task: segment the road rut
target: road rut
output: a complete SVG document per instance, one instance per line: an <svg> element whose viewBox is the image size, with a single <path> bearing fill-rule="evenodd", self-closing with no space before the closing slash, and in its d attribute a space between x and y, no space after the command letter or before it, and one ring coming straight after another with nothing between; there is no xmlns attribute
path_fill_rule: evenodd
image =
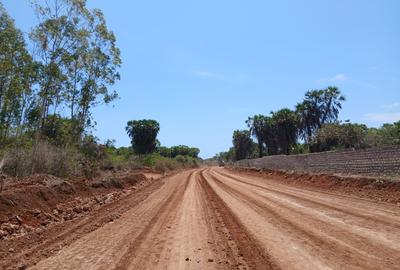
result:
<svg viewBox="0 0 400 270"><path fill-rule="evenodd" d="M49 257L38 262L33 268L38 269L400 269L400 209L395 206L350 196L302 189L286 185L260 177L240 174L221 168L212 167L188 170L162 180L163 184L143 200L134 204L117 219L79 238Z"/></svg>

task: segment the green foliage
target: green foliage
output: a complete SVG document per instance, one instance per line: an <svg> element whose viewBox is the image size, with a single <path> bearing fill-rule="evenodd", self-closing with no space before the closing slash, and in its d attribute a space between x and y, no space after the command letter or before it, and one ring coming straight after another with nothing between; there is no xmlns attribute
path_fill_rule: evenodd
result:
<svg viewBox="0 0 400 270"><path fill-rule="evenodd" d="M343 124L335 123L325 124L317 131L316 139L316 143L319 151L326 151L344 148L353 148L358 149L367 147L367 136L368 130L366 126L364 125L348 123Z"/></svg>
<svg viewBox="0 0 400 270"><path fill-rule="evenodd" d="M297 120L295 112L289 109L285 108L276 112L272 112L272 121L275 131L276 140L278 147L280 153L289 154L291 149L297 142L297 136L298 132L297 127Z"/></svg>
<svg viewBox="0 0 400 270"><path fill-rule="evenodd" d="M155 151L157 146L157 135L160 129L159 123L157 121L148 119L142 120L136 120L128 121L126 128L127 133L131 139L132 146L136 153L141 154L147 154L151 153Z"/></svg>
<svg viewBox="0 0 400 270"><path fill-rule="evenodd" d="M346 123L341 125L341 141L340 143L346 148L353 148L358 149L367 147L366 138L368 130L367 126L362 124L358 124Z"/></svg>
<svg viewBox="0 0 400 270"><path fill-rule="evenodd" d="M274 155L279 154L279 147L277 129L276 124L274 120L271 116L264 116L263 140L267 150L267 154L270 155Z"/></svg>
<svg viewBox="0 0 400 270"><path fill-rule="evenodd" d="M246 122L250 129L251 134L257 139L257 143L258 155L259 157L263 156L265 147L268 154L271 155L283 153L288 155L292 147L296 145L297 141L298 127L298 119L296 113L286 108L277 111L271 113L271 116L256 115L249 118Z"/></svg>
<svg viewBox="0 0 400 270"><path fill-rule="evenodd" d="M295 111L286 108L273 112L269 116L255 115L246 120L249 131L234 131L233 146L230 151L217 154L213 159L223 162L248 158L260 157L266 154L270 155L281 154L301 154L318 151L326 151L338 149L351 148L359 149L369 147L395 145L400 145L400 121L392 124L385 124L380 128L368 128L364 125L346 122L342 124L337 120L345 98L337 87L329 87L321 90L313 90L306 92L304 100L296 105ZM250 135L256 139L257 144L251 141Z"/></svg>
<svg viewBox="0 0 400 270"><path fill-rule="evenodd" d="M161 146L157 149L159 154L164 157L169 157L173 156L171 154L171 148L165 147L166 146Z"/></svg>
<svg viewBox="0 0 400 270"><path fill-rule="evenodd" d="M382 139L382 144L385 145L400 145L400 121L399 121L392 124L384 124L380 130L379 133Z"/></svg>
<svg viewBox="0 0 400 270"><path fill-rule="evenodd" d="M3 149L17 146L15 142L29 140L34 152L40 141L47 140L51 145L62 148L70 147L79 149L86 142L82 140L85 133L85 129L92 126L91 115L91 109L99 103L108 103L117 97L116 93L108 88L120 78L117 70L121 64L119 49L116 47L114 34L108 30L104 16L100 10L96 9L91 10L86 7L86 0L51 0L47 1L33 1L39 22L32 30L29 36L34 46L34 54L30 54L26 47L23 35L15 26L13 21L0 3L0 142ZM66 115L68 108L71 114L67 119Z"/></svg>
<svg viewBox="0 0 400 270"><path fill-rule="evenodd" d="M250 131L246 130L235 130L233 134L233 138L232 140L234 149L235 157L234 155L235 160L239 160L248 158L251 155L253 143L251 139L251 135Z"/></svg>
<svg viewBox="0 0 400 270"><path fill-rule="evenodd" d="M167 147L162 146L158 148L158 151L161 156L174 158L178 156L179 155L185 156L189 156L193 158L198 158L198 154L200 153L200 149L193 147L189 147L185 145L180 145L178 146L173 146L169 148Z"/></svg>
<svg viewBox="0 0 400 270"><path fill-rule="evenodd" d="M70 145L74 144L79 141L79 138L82 132L79 128L76 120L62 117L59 115L55 114L53 115L49 115L47 120L44 126L43 125L42 135L48 140L52 143L58 146L63 146Z"/></svg>
<svg viewBox="0 0 400 270"><path fill-rule="evenodd" d="M106 154L106 149L104 145L100 145L97 138L91 135L86 135L83 139L80 145L80 150L84 155L86 157L93 160L100 160L104 158Z"/></svg>
<svg viewBox="0 0 400 270"><path fill-rule="evenodd" d="M252 136L256 138L258 144L258 148L259 154L258 152L259 157L262 157L264 153L265 143L265 130L266 132L267 124L266 117L262 115L254 115L253 117L249 117L246 121L246 123L250 130Z"/></svg>
<svg viewBox="0 0 400 270"><path fill-rule="evenodd" d="M324 123L333 123L337 121L340 109L342 108L342 102L346 100L337 87L327 87L329 88L318 90L313 90L306 92L304 100L296 105L296 112L298 116L298 123L300 134L305 141L309 142L316 133L317 129L321 128Z"/></svg>
<svg viewBox="0 0 400 270"><path fill-rule="evenodd" d="M225 162L230 162L235 160L235 151L234 147L230 147L230 149L229 150L225 152L221 152L215 155L215 156L211 159L216 160L221 163L222 162L227 163Z"/></svg>
<svg viewBox="0 0 400 270"><path fill-rule="evenodd" d="M121 147L121 148L110 149L106 149L107 156L106 159L106 167L109 169L115 169L113 168L122 169L127 168L131 169L144 167L150 167L163 172L179 168L194 167L198 167L199 159L188 156L179 155L174 158L166 157L162 156L158 153L154 152L154 153L140 155L136 155L132 148Z"/></svg>
<svg viewBox="0 0 400 270"><path fill-rule="evenodd" d="M342 102L346 100L337 87L329 87L325 89L308 91L306 93L303 101L297 104L295 111L285 108L272 112L270 116L256 115L249 117L246 121L250 134L257 140L257 145L249 146L253 143L245 139L246 135L243 132L234 134L234 138L233 142L235 151L235 159L254 157L254 149L258 149L258 156L261 157L265 154L269 155L299 153L306 153L314 148L318 149L318 142L320 141L315 139L317 131L326 123L335 123L338 118L339 112L342 107ZM352 144L361 147L354 141L358 139L359 127L349 126L342 130L348 136L347 140L343 140L343 144L347 147ZM230 159L228 152L223 152L214 157L220 160ZM320 132L321 141L324 136L328 140L335 139L326 137L324 132L328 132L328 130ZM298 145L299 135L307 144ZM334 142L323 142L326 144L334 144ZM243 148L241 145L247 145ZM245 151L244 149L250 149Z"/></svg>
<svg viewBox="0 0 400 270"><path fill-rule="evenodd" d="M4 142L8 136L17 136L21 135L25 128L30 128L33 122L30 116L35 107L35 94L31 87L36 82L38 67L27 50L23 36L21 31L16 28L14 22L9 16L0 2L0 143Z"/></svg>
<svg viewBox="0 0 400 270"><path fill-rule="evenodd" d="M368 145L373 146L381 146L396 145L400 145L400 121L399 121L392 124L384 124L381 128L377 129L378 128L369 128L367 132L367 136L366 140Z"/></svg>
<svg viewBox="0 0 400 270"><path fill-rule="evenodd" d="M90 111L99 104L112 102L118 94L110 88L120 77L118 71L121 64L120 52L116 45L116 39L113 32L108 29L105 18L101 10L88 8L85 0L33 0L33 5L39 22L28 35L34 48L32 55L27 49L22 32L15 27L14 23L0 2L0 155L8 157L4 169L11 174L18 176L34 173L49 173L61 176L82 173L89 177L95 176L100 167L112 169L117 164L129 163L129 166L156 166L168 168L197 165L199 149L181 145L170 148L159 148L160 144L156 138L159 131L159 124L153 120L129 121L126 130L131 138L133 149L127 147L115 148L115 141L108 141L103 145L99 144L97 138L87 134L88 129L95 126ZM160 154L153 153L158 147Z"/></svg>
<svg viewBox="0 0 400 270"><path fill-rule="evenodd" d="M299 143L295 145L290 149L290 154L308 154L310 152L308 144L300 143Z"/></svg>
<svg viewBox="0 0 400 270"><path fill-rule="evenodd" d="M97 9L90 10L86 6L86 1L80 0L52 0L43 2L39 1L34 2L36 13L40 23L30 32L30 37L35 46L36 56L41 64L41 74L39 82L40 87L38 96L40 100L38 104L40 119L40 127L42 132L48 119L50 108L55 112L64 105L70 109L70 118L77 121L78 129L82 131L87 127L91 126L91 118L90 109L101 101L107 103L116 98L118 94L109 90L109 86L114 84L119 78L117 70L121 63L119 50L116 46L114 34L108 29L103 13Z"/></svg>

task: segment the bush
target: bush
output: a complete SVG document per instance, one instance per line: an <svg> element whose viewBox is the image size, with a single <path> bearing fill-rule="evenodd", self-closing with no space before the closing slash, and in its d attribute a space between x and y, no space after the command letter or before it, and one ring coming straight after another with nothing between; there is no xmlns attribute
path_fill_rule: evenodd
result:
<svg viewBox="0 0 400 270"><path fill-rule="evenodd" d="M82 155L74 148L69 148L65 147L61 148L52 145L45 141L41 141L32 147L22 146L10 147L4 151L5 164L3 170L6 174L17 177L26 176L35 173L42 173L51 174L60 177L65 177L71 175L76 175L80 174Z"/></svg>
<svg viewBox="0 0 400 270"><path fill-rule="evenodd" d="M46 141L41 141L35 144L31 142L18 145L12 144L10 145L0 153L0 157L5 156L5 164L2 170L9 175L19 177L25 176L36 173L50 174L58 177L79 176L83 175L88 178L92 178L98 175L100 169L105 170L118 170L123 169L128 170L146 167L150 167L162 172L173 170L179 168L194 167L198 166L197 159L187 155L179 155L174 158L164 157L157 153L142 155L135 155L132 149L128 148L116 148L98 144L94 137L86 136L79 145L73 146L57 146Z"/></svg>
<svg viewBox="0 0 400 270"><path fill-rule="evenodd" d="M167 171L176 169L178 166L174 160L170 159L159 159L161 160L157 160L155 164L154 169L161 172L165 172Z"/></svg>
<svg viewBox="0 0 400 270"><path fill-rule="evenodd" d="M3 170L6 174L18 177L26 175L30 173L32 169L31 168L31 156L29 152L25 149L21 147L17 147L6 150L4 154L4 165Z"/></svg>

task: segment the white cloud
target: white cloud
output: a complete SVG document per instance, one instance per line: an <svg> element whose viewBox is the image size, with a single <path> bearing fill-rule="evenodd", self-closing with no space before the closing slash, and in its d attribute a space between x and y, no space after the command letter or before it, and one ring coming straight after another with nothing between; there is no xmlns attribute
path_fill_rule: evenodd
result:
<svg viewBox="0 0 400 270"><path fill-rule="evenodd" d="M348 81L350 79L345 75L340 73L330 78L322 78L316 81L317 83L332 82L344 81Z"/></svg>
<svg viewBox="0 0 400 270"><path fill-rule="evenodd" d="M375 122L386 123L392 123L400 120L400 112L394 112L390 113L371 113L365 114L364 119L367 120Z"/></svg>
<svg viewBox="0 0 400 270"><path fill-rule="evenodd" d="M194 76L203 78L216 79L221 80L225 79L225 76L222 74L210 72L206 70L196 70L198 71L194 71L193 74Z"/></svg>

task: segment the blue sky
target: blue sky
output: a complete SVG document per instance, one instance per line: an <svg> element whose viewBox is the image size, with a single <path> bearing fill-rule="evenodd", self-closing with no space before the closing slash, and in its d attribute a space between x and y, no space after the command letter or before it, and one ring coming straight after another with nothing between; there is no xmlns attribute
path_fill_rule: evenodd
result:
<svg viewBox="0 0 400 270"><path fill-rule="evenodd" d="M106 16L109 27L115 32L122 55L121 81L113 87L121 96L113 105L96 108L94 112L97 127L94 133L102 140L115 138L118 146L129 145L129 139L124 130L127 121L133 119L151 118L159 121L161 126L159 138L162 144L167 146L182 144L200 147L202 157L209 157L230 147L233 129L244 129L247 117L258 113L267 114L271 111L284 107L292 108L309 89L323 88L329 85L338 86L347 99L339 118L374 126L400 119L400 0L326 0L282 1L250 0L154 1L88 0L88 6L102 9ZM28 0L3 0L5 7L15 20L18 27L27 32L37 23Z"/></svg>

